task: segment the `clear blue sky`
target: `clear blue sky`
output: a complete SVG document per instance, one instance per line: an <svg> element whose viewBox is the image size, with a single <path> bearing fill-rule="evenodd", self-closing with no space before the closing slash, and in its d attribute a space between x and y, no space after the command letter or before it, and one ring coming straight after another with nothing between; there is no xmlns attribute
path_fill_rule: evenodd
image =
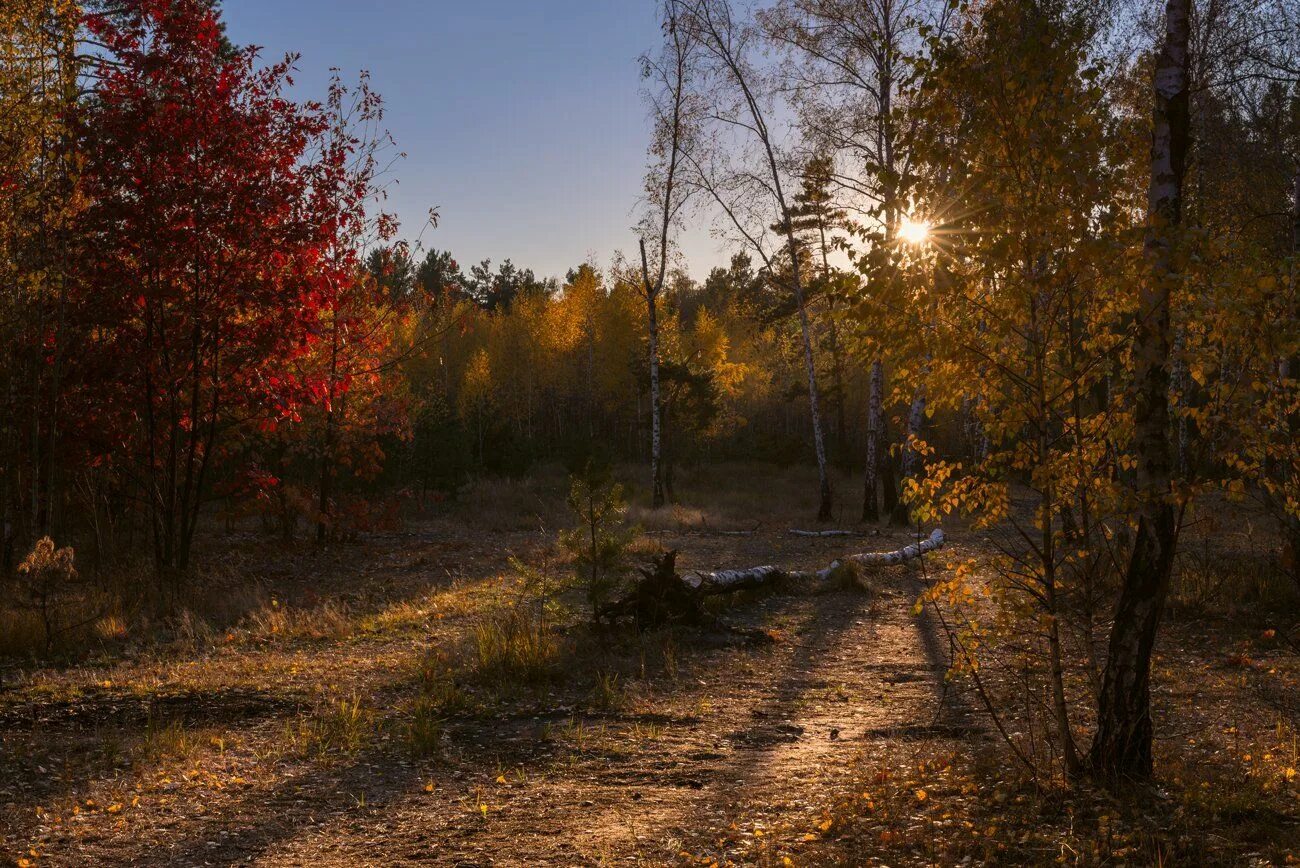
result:
<svg viewBox="0 0 1300 868"><path fill-rule="evenodd" d="M263 46L268 60L289 51L300 52L298 83L302 96L322 96L331 66L352 77L365 68L387 103L387 124L407 157L394 167L389 207L403 219L403 233L413 240L430 206L440 206L441 227L424 233L423 246L451 250L465 268L487 256L498 262L507 257L544 275L563 275L566 269L590 258L605 266L616 249L633 253L632 212L641 191L648 131L637 58L660 40L654 0L273 0L223 0L224 14L232 41ZM691 232L682 244L697 277L723 258L705 229Z"/></svg>

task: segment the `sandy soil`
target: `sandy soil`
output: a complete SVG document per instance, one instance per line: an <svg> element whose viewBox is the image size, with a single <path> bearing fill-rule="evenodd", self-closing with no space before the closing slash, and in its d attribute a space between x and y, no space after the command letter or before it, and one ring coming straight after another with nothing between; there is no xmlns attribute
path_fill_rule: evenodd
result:
<svg viewBox="0 0 1300 868"><path fill-rule="evenodd" d="M778 641L757 645L705 630L592 638L575 649L575 675L446 719L436 756L413 755L404 730L422 659L463 647L485 601L509 600L507 553L537 556L537 534L521 528L484 537L443 521L325 552L277 555L276 587L285 607L333 594L348 603L350 625L329 636L228 633L184 648L120 650L74 667L13 673L0 701L0 826L5 854L20 865L322 865L943 864L889 845L889 835L859 840L849 849L830 847L835 814L872 768L995 751L996 741L967 694L945 687L946 644L927 617L912 614L921 576L898 567L875 575L871 594L856 590L747 596L720 613L732 625L765 627ZM682 566L823 565L841 552L895 549L911 538L903 532L836 540L796 539L773 527L750 536L663 533L659 542L682 551ZM1194 730L1221 748L1233 739L1259 739L1297 713L1294 693L1250 691L1241 673L1224 670L1220 687L1166 700L1221 717ZM340 697L357 699L362 710L351 741L341 736L318 750L292 749L311 720L331 719ZM1204 629L1178 666L1206 665L1223 653ZM617 673L617 703L594 701L590 672ZM1227 736L1219 722L1237 717L1243 689L1262 710ZM919 794L913 819L942 831L947 820ZM967 553L960 539L927 569ZM1294 666L1294 654L1279 650L1272 665Z"/></svg>

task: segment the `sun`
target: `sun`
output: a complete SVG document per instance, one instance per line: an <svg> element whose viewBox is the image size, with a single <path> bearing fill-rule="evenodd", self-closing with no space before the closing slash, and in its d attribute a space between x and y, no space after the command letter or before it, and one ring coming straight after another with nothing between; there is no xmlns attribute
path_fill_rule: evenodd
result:
<svg viewBox="0 0 1300 868"><path fill-rule="evenodd" d="M899 223L898 233L901 240L906 243L918 246L924 243L929 237L933 228L929 221L906 217Z"/></svg>

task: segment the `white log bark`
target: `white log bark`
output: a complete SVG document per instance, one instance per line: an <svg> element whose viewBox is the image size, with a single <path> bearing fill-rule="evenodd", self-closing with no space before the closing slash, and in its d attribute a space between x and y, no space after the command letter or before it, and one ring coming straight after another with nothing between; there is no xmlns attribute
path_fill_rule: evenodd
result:
<svg viewBox="0 0 1300 868"><path fill-rule="evenodd" d="M946 537L942 529L935 529L927 539L908 545L901 549L891 552L858 554L849 556L845 559L860 566L890 566L902 564L942 548L946 542Z"/></svg>
<svg viewBox="0 0 1300 868"><path fill-rule="evenodd" d="M791 529L787 532L792 536L810 538L819 538L850 537L860 535L856 532L847 530L836 530L814 531L795 529Z"/></svg>
<svg viewBox="0 0 1300 868"><path fill-rule="evenodd" d="M751 568L716 571L692 571L682 574L681 580L688 587L702 595L715 595L764 586L788 580L808 580L826 582L838 573L846 563L861 567L898 566L942 548L947 540L942 529L935 529L927 539L890 552L865 553L850 555L835 561L823 570L809 571L788 570L774 565L765 565Z"/></svg>
<svg viewBox="0 0 1300 868"><path fill-rule="evenodd" d="M757 529L741 530L712 530L708 529L692 530L659 529L642 531L646 535L697 536L724 536L747 537L757 534Z"/></svg>

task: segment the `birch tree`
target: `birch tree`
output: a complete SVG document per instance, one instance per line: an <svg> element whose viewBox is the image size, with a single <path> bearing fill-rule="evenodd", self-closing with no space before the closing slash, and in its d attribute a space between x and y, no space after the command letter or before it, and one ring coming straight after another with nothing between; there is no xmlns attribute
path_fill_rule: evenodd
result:
<svg viewBox="0 0 1300 868"><path fill-rule="evenodd" d="M657 56L645 55L641 60L643 77L648 83L647 96L653 127L650 155L652 163L646 179L646 212L640 228L641 290L646 304L650 393L652 508L661 508L666 500L663 470L658 304L668 270L671 237L681 211L689 199L690 189L681 178L684 162L683 151L693 138L698 120L690 87L696 49L690 30L681 24L676 3L671 0L662 9L664 42ZM652 272L651 251L656 262Z"/></svg>
<svg viewBox="0 0 1300 868"><path fill-rule="evenodd" d="M856 216L857 233L866 249L858 258L858 267L866 275L865 298L875 300L884 295L893 270L887 254L895 247L899 220L904 216L905 182L912 158L906 144L910 131L898 111L908 74L905 52L917 48L919 24L942 28L948 13L948 4L928 4L923 0L781 0L760 16L767 36L791 60L783 82L793 95L801 124L816 147L835 155L834 181L846 208ZM863 521L875 521L881 517L881 497L886 517L897 513L898 500L888 442L885 412L886 374L880 341L869 326L861 337L870 361L864 471Z"/></svg>
<svg viewBox="0 0 1300 868"><path fill-rule="evenodd" d="M1161 45L1154 66L1152 127L1145 250L1149 270L1139 289L1137 318L1132 345L1134 420L1133 452L1137 463L1138 524L1114 619L1098 705L1098 722L1088 761L1095 773L1107 780L1150 777L1152 769L1152 726L1149 689L1152 652L1168 594L1179 527L1179 510L1174 500L1169 396L1171 345L1170 299L1181 278L1177 250L1183 211L1183 188L1190 142L1189 99L1191 90L1189 41L1193 0L1167 0Z"/></svg>
<svg viewBox="0 0 1300 868"><path fill-rule="evenodd" d="M737 19L731 0L671 0L682 23L689 27L700 48L700 93L709 95L706 117L711 121L711 147L694 149L686 154L696 186L712 199L734 231L762 260L769 278L790 292L795 302L803 350L814 449L819 473L819 522L832 518L833 506L810 321L805 295L800 249L793 218L793 199L784 191L791 169L772 102L771 83L755 63L759 34L753 26ZM766 229L773 224L783 227L783 238L773 245ZM781 264L781 246L789 262Z"/></svg>
<svg viewBox="0 0 1300 868"><path fill-rule="evenodd" d="M910 306L927 308L931 324L920 399L953 414L966 406L987 436L982 456L971 462L937 454L923 473L908 467L904 500L925 518L952 509L971 514L996 543L999 553L979 559L987 577L975 581L973 562L935 582L926 598L950 611L962 660L1000 658L1016 670L1041 671L1051 722L1049 736L1066 778L1082 771L1071 712L1080 693L1067 682L1065 641L1073 629L1091 649L1092 622L1087 616L1109 536L1123 520L1108 436L1123 414L1113 400L1097 398L1097 385L1107 376L1129 312L1124 287L1132 256L1127 219L1103 216L1122 193L1121 165L1127 142L1111 131L1108 101L1090 52L1092 30L1086 18L1063 3L992 0L961 19L953 38L937 44L928 60L917 103L917 188L922 200L953 215L934 237L939 277L918 283ZM908 455L931 454L935 448L913 434L906 447ZM1013 491L1034 503L1030 513L1011 509ZM990 601L998 615L987 618Z"/></svg>

